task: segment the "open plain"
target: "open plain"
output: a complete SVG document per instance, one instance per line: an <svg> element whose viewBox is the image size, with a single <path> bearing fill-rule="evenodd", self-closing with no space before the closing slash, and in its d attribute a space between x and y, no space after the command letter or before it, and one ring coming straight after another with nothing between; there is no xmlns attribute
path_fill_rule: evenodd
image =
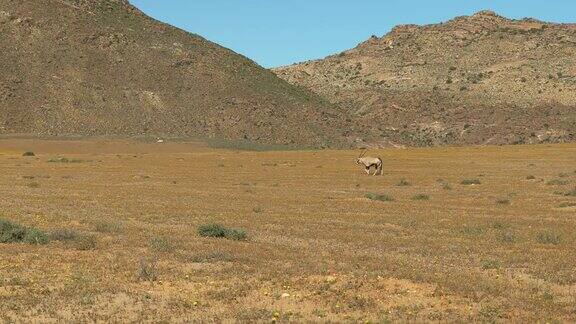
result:
<svg viewBox="0 0 576 324"><path fill-rule="evenodd" d="M328 322L447 321L576 321L576 144L525 146L370 150L384 161L384 176L368 176L354 163L359 151L276 151L256 152L214 149L199 143L149 143L114 140L66 141L23 139L0 139L0 218L48 233L48 244L0 243L0 321L49 322L78 321L200 321L247 322L324 321ZM246 240L200 237L197 227L213 223L246 231ZM22 156L25 151L33 151L35 156Z"/></svg>

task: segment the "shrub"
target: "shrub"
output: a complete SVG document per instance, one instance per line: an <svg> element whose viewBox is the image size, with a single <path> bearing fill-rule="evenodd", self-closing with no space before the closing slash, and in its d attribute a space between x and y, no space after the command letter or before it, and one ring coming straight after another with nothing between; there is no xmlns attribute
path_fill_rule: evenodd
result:
<svg viewBox="0 0 576 324"><path fill-rule="evenodd" d="M226 233L225 238L233 240L241 241L246 239L247 237L246 233L244 230L236 229L229 229Z"/></svg>
<svg viewBox="0 0 576 324"><path fill-rule="evenodd" d="M573 189L565 193L564 192L564 196L571 197L576 197L576 188Z"/></svg>
<svg viewBox="0 0 576 324"><path fill-rule="evenodd" d="M49 242L48 236L42 231L38 229L34 228L30 228L17 224L11 222L7 220L0 219L0 243L18 243L22 242L30 244L45 244Z"/></svg>
<svg viewBox="0 0 576 324"><path fill-rule="evenodd" d="M27 231L25 236L24 237L23 242L30 244L41 245L47 244L49 242L49 238L47 234L44 232L40 230L35 228L32 228Z"/></svg>
<svg viewBox="0 0 576 324"><path fill-rule="evenodd" d="M244 230L238 229L227 228L219 224L208 224L206 225L201 225L198 229L198 234L203 237L224 238L234 240L244 240L248 237Z"/></svg>
<svg viewBox="0 0 576 324"><path fill-rule="evenodd" d="M2 219L0 219L0 243L6 243L21 242L26 234L26 230L23 226L16 224L10 222Z"/></svg>
<svg viewBox="0 0 576 324"><path fill-rule="evenodd" d="M547 185L565 185L569 183L569 181L564 179L554 179L547 182Z"/></svg>
<svg viewBox="0 0 576 324"><path fill-rule="evenodd" d="M102 233L116 233L121 232L123 228L122 224L121 224L117 222L112 222L98 221L93 224L95 232L96 231Z"/></svg>
<svg viewBox="0 0 576 324"><path fill-rule="evenodd" d="M417 194L412 197L412 200L429 200L429 196L425 194Z"/></svg>
<svg viewBox="0 0 576 324"><path fill-rule="evenodd" d="M498 204L505 205L510 204L510 200L506 199L499 199L495 202Z"/></svg>
<svg viewBox="0 0 576 324"><path fill-rule="evenodd" d="M367 198L371 200L381 201L388 202L394 201L394 199L392 197L385 194L367 193L365 194L365 198Z"/></svg>
<svg viewBox="0 0 576 324"><path fill-rule="evenodd" d="M576 203L572 202L564 202L558 205L560 206L557 207L561 208L576 207Z"/></svg>
<svg viewBox="0 0 576 324"><path fill-rule="evenodd" d="M24 152L23 155L25 157L34 157L35 155L35 153L31 151L26 151L28 152Z"/></svg>
<svg viewBox="0 0 576 324"><path fill-rule="evenodd" d="M141 258L139 262L138 271L138 276L139 280L152 281L150 282L157 280L157 277L156 262L154 259L148 260L144 258Z"/></svg>
<svg viewBox="0 0 576 324"><path fill-rule="evenodd" d="M536 179L536 177L532 175L528 175L526 178L526 180L532 180Z"/></svg>
<svg viewBox="0 0 576 324"><path fill-rule="evenodd" d="M498 260L494 260L490 259L491 260L485 260L482 265L483 270L496 269L500 268L501 264Z"/></svg>
<svg viewBox="0 0 576 324"><path fill-rule="evenodd" d="M85 161L78 159L69 159L65 157L59 157L61 158L51 159L46 162L53 163L80 163Z"/></svg>
<svg viewBox="0 0 576 324"><path fill-rule="evenodd" d="M480 185L481 183L482 182L478 179L465 179L460 182L462 186L463 185Z"/></svg>
<svg viewBox="0 0 576 324"><path fill-rule="evenodd" d="M516 236L511 232L503 232L498 235L498 239L502 242L507 243L515 243L517 240Z"/></svg>
<svg viewBox="0 0 576 324"><path fill-rule="evenodd" d="M546 244L551 244L556 245L560 244L561 240L561 236L558 234L551 231L546 231L544 232L540 232L537 236L537 240L539 243Z"/></svg>
<svg viewBox="0 0 576 324"><path fill-rule="evenodd" d="M70 243L75 249L83 251L88 250L94 250L97 245L97 241L95 237L91 235L85 235L71 229L56 229L49 235L52 240Z"/></svg>
<svg viewBox="0 0 576 324"><path fill-rule="evenodd" d="M78 250L84 251L89 250L93 250L95 249L97 245L97 241L95 237L91 235L81 235L76 238L73 242L74 242L74 247Z"/></svg>
<svg viewBox="0 0 576 324"><path fill-rule="evenodd" d="M40 184L36 182L30 182L32 183L28 183L26 186L30 188L36 189L40 187Z"/></svg>
<svg viewBox="0 0 576 324"><path fill-rule="evenodd" d="M76 239L79 235L75 230L67 229L56 229L50 234L50 238L53 240L58 241L72 241Z"/></svg>
<svg viewBox="0 0 576 324"><path fill-rule="evenodd" d="M406 179L402 179L398 182L397 186L410 186L410 184Z"/></svg>
<svg viewBox="0 0 576 324"><path fill-rule="evenodd" d="M467 235L476 236L484 234L486 231L485 229L479 226L469 226L467 225L462 228L462 233Z"/></svg>
<svg viewBox="0 0 576 324"><path fill-rule="evenodd" d="M150 238L149 245L153 250L160 252L168 252L172 250L173 249L173 245L168 238L160 236Z"/></svg>

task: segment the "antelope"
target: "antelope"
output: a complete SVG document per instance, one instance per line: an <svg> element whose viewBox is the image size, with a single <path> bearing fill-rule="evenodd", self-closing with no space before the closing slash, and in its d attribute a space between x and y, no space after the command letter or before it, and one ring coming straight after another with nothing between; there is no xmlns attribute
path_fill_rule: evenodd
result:
<svg viewBox="0 0 576 324"><path fill-rule="evenodd" d="M367 151L363 151L357 159L355 163L363 165L365 166L365 170L368 175L370 175L370 169L373 165L376 169L373 175L375 175L374 176L378 174L382 175L383 173L382 167L383 163L381 159L377 157L364 157Z"/></svg>

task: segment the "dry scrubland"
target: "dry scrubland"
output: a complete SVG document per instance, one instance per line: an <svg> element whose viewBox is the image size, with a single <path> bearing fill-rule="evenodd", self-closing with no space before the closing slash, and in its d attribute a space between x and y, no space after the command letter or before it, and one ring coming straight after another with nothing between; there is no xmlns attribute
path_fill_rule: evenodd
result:
<svg viewBox="0 0 576 324"><path fill-rule="evenodd" d="M576 321L576 233L576 145L529 146L387 150L377 152L385 162L383 177L368 177L354 163L355 151L241 152L210 149L197 144L173 143L158 144L100 141L62 143L32 140L1 140L0 145L0 218L46 232L48 244L0 243L0 321L20 320L53 321L73 320L130 321L152 320L257 321L458 321ZM247 231L247 240L200 237L197 227L213 223ZM30 149L36 156L21 156Z"/></svg>

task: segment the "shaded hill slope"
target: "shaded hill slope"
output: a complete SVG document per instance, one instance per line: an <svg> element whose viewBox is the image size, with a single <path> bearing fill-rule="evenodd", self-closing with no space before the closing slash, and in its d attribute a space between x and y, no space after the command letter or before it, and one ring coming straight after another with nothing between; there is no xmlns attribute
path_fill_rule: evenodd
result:
<svg viewBox="0 0 576 324"><path fill-rule="evenodd" d="M471 16L459 17L446 23L424 26L409 25L399 26L383 37L373 37L355 48L327 58L275 69L276 74L294 84L304 86L345 108L355 116L353 120L372 129L371 141L384 146L389 145L500 144L573 141L576 135L576 25L547 23L531 19L510 20L488 11Z"/></svg>
<svg viewBox="0 0 576 324"><path fill-rule="evenodd" d="M44 136L128 136L221 137L269 143L320 146L339 146L346 142L341 132L348 129L343 113L329 103L308 91L288 84L246 58L197 36L158 22L146 16L124 0L0 0L0 134L30 134Z"/></svg>

